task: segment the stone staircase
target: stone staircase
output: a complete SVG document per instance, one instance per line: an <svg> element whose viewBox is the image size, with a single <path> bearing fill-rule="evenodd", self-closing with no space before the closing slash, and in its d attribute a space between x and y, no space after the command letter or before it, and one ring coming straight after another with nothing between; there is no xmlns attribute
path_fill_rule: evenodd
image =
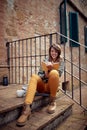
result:
<svg viewBox="0 0 87 130"><path fill-rule="evenodd" d="M1 89L0 92L1 101L4 103L0 105L0 130L20 130L18 129L25 130L53 130L57 128L60 123L62 123L66 118L72 114L72 107L73 103L64 100L63 95L60 91L58 92L56 101L57 103L57 108L55 113L53 114L49 114L46 112L47 106L49 100L49 96L35 96L34 102L33 103L31 107L32 109L32 113L30 118L27 122L25 126L20 128L21 127L16 126L16 120L19 116L23 105L24 99L25 98L17 98L16 95L16 91L18 88L18 86L14 86L13 88L12 86L4 89Z"/></svg>

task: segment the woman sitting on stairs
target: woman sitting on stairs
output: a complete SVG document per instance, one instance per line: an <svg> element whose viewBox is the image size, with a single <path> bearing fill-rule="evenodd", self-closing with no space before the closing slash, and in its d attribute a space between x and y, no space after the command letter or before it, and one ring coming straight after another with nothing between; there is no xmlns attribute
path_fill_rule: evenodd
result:
<svg viewBox="0 0 87 130"><path fill-rule="evenodd" d="M30 79L29 84L26 95L24 103L24 106L21 116L18 118L17 123L18 126L24 126L26 124L27 120L31 114L31 110L30 106L32 103L33 102L36 91L40 93L45 93L50 95L48 109L47 107L47 112L51 114L55 112L56 107L56 103L55 98L56 100L56 94L58 89L59 83L59 78L61 75L63 71L64 67L64 63L61 57L60 58L61 53L61 49L59 45L57 44L52 44L49 49L49 55L48 59L45 60L46 64L47 62L47 67L48 71L42 71L43 67L42 66L38 74L33 74L31 78ZM59 65L58 69L55 69L53 65L53 63L58 63Z"/></svg>

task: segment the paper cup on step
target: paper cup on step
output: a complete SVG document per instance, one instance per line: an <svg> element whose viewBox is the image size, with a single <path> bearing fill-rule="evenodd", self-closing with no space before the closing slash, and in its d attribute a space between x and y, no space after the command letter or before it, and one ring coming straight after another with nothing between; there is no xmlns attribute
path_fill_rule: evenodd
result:
<svg viewBox="0 0 87 130"><path fill-rule="evenodd" d="M23 90L17 90L16 93L17 97L23 97L25 95L25 91Z"/></svg>

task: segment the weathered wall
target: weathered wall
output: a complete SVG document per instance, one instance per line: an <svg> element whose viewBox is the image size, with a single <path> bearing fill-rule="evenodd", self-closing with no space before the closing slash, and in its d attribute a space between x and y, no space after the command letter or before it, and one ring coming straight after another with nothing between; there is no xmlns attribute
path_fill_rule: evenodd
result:
<svg viewBox="0 0 87 130"><path fill-rule="evenodd" d="M24 38L46 34L59 31L60 27L59 14L59 7L60 3L62 0L22 0L0 0L0 65L7 65L7 57L6 42L18 39L22 39ZM84 25L87 25L87 23L79 14L79 39L80 43L84 44ZM87 68L87 54L85 54L83 47L81 53L82 57L81 59L83 62L82 66L86 68ZM3 75L7 74L8 72L8 71L5 67L4 69L0 68L0 82L2 79ZM82 12L83 10L83 6L80 6L79 1L78 2L75 0L75 4ZM67 4L67 16L69 11L74 11L74 8ZM66 57L70 57L70 50L68 42L66 45L66 48L68 51L66 55L68 56ZM78 49L76 47L74 50L74 54L78 53ZM84 9L84 13L86 17L87 15L86 8L87 6ZM77 55L75 55L75 61L79 60L78 59ZM69 26L67 29L68 32L69 28ZM87 75L84 75L84 79L86 76ZM68 66L69 68L69 65Z"/></svg>
<svg viewBox="0 0 87 130"><path fill-rule="evenodd" d="M60 1L52 0L48 1L48 0L12 0L0 0L0 29L1 27L0 32L0 65L6 65L7 63L7 59L6 42L8 41L12 41L17 39L21 39L29 37L36 36L43 34L46 34L58 31L59 29L59 17L58 10L59 4L61 0ZM6 69L0 69L1 70L0 77L1 77L8 72L7 71ZM2 81L2 78L1 79Z"/></svg>
<svg viewBox="0 0 87 130"><path fill-rule="evenodd" d="M59 2L55 0L54 1L52 0L48 1L48 0L16 0L10 0L12 1L7 0L6 9L6 15L7 19L5 33L5 37L6 37L12 40L22 38L34 36L44 34L46 34L50 32L54 32L59 30L59 19L58 10Z"/></svg>
<svg viewBox="0 0 87 130"><path fill-rule="evenodd" d="M78 18L79 32L79 40L80 44L84 45L84 26L86 26L87 24L87 20L86 22L78 12L79 16ZM85 49L84 46L81 46L80 49L80 57L81 67L85 69L87 69L87 53L85 53ZM72 50L72 55L73 63L75 63L78 67L79 59L79 47L73 47ZM71 4L67 4L67 20L69 24L69 16L68 18L69 11L73 12L76 11L78 11L74 9L74 8L69 5ZM66 57L69 59L67 60L71 59L71 47L69 47L69 44L66 44L66 52L67 50ZM74 3L77 8L78 6L78 8L82 13L83 5L80 4L79 1L75 1L72 3ZM74 66L73 69L73 75L78 77L79 79L79 70L78 68ZM81 71L81 78L84 82L84 80L87 81L87 73L83 71ZM73 84L74 86L78 86L79 82L76 78L73 78L73 82L74 80ZM67 69L71 74L71 68L72 70L70 63L68 63L67 65ZM86 12L87 6L85 6L83 12L84 13L85 11L85 15L87 18L87 14ZM67 79L71 80L70 74L69 76L67 73ZM69 35L69 25L67 30L68 32L68 37Z"/></svg>

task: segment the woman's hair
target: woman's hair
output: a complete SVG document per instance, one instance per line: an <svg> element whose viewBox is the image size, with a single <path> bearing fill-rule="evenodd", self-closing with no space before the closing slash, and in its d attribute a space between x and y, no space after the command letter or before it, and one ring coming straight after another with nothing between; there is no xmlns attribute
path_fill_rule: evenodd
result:
<svg viewBox="0 0 87 130"><path fill-rule="evenodd" d="M49 61L52 61L51 52L51 48L54 48L58 54L58 57L56 59L57 62L59 62L61 53L61 49L60 45L56 44L52 44L49 49Z"/></svg>

